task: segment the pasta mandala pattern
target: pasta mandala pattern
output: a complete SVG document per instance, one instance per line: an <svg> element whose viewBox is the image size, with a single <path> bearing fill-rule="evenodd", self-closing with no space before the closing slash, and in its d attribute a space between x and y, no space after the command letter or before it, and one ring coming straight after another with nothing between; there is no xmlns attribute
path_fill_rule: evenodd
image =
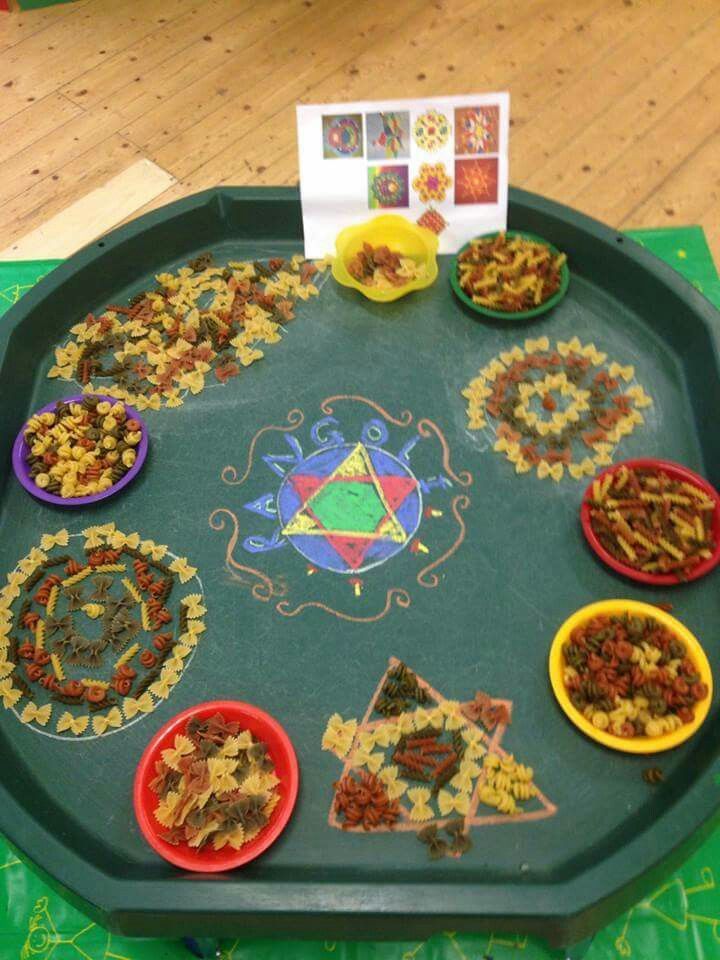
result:
<svg viewBox="0 0 720 960"><path fill-rule="evenodd" d="M43 537L7 576L7 584L0 592L0 694L3 706L37 731L66 739L92 738L115 731L148 714L171 693L193 655L198 639L205 630L202 586L189 562L170 553L167 547L133 533L125 534L110 523L70 535L65 528Z"/></svg>
<svg viewBox="0 0 720 960"><path fill-rule="evenodd" d="M328 819L330 827L359 833L397 831L416 832L431 859L461 855L470 848L470 828L551 817L557 810L536 785L534 770L518 761L501 746L512 719L512 704L478 691L469 701L448 700L402 662L392 657L361 720L345 720L337 713L329 718L321 747L343 761Z"/></svg>
<svg viewBox="0 0 720 960"><path fill-rule="evenodd" d="M70 329L71 339L55 350L55 361L47 377L78 381L86 393L100 393L130 402L139 410L179 407L187 394L196 395L206 387L206 378L213 372L217 382L224 383L240 374L241 370L264 357L262 346L279 343L283 325L295 318L295 302L318 295L317 275L326 269L326 261L310 262L299 254L287 260L281 257L264 262L231 261L224 266L214 266L212 254L204 254L176 272L157 273L153 288L140 291L125 304L111 304L99 315L90 314Z"/></svg>
<svg viewBox="0 0 720 960"><path fill-rule="evenodd" d="M612 362L591 343L584 346L577 337L551 345L547 336L534 340L530 339L491 360L461 393L467 400L468 427L472 430L494 429L494 451L504 454L519 474L535 471L537 477L559 482L566 474L577 480L594 475L597 469L611 464L614 450L623 437L645 422L642 409L652 405L652 400L635 380L634 366Z"/></svg>

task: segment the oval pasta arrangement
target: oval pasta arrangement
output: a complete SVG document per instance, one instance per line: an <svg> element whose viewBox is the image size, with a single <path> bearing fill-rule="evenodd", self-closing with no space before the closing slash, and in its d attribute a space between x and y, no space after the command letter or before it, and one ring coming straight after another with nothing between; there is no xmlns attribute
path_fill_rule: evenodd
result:
<svg viewBox="0 0 720 960"><path fill-rule="evenodd" d="M259 835L267 825L280 798L279 781L265 744L259 741L237 721L228 720L220 712L205 718L194 716L187 721L184 732L175 735L172 747L162 750L160 759L155 762L155 776L148 785L160 799L153 813L158 823L167 830L160 838L175 846L182 844L198 850L209 844L216 851L228 846L237 851Z"/></svg>
<svg viewBox="0 0 720 960"><path fill-rule="evenodd" d="M565 635L560 630L561 652L559 663L563 698L561 704L571 718L586 732L609 745L614 741L644 741L636 752L652 752L677 744L661 738L675 734L677 743L692 734L707 713L711 680L706 658L697 641L673 618L658 612L657 616L648 612L653 609L646 604L630 603L625 611L612 612L607 602L586 609L588 615L572 618L573 623Z"/></svg>
<svg viewBox="0 0 720 960"><path fill-rule="evenodd" d="M565 255L546 243L530 235L502 232L495 235L474 239L458 253L456 280L469 305L479 307L491 312L518 314L539 309L563 292L567 284L568 274Z"/></svg>

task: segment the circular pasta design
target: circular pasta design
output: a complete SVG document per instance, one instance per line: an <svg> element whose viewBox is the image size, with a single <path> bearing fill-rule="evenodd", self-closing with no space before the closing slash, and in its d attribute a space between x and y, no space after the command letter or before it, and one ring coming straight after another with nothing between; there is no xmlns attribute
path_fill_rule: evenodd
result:
<svg viewBox="0 0 720 960"><path fill-rule="evenodd" d="M36 731L65 739L87 739L114 732L148 714L171 693L193 655L198 639L205 630L202 585L187 560L170 553L167 547L133 533L125 534L110 523L70 535L65 528L43 537L7 576L7 584L0 594L0 696L3 706Z"/></svg>
<svg viewBox="0 0 720 960"><path fill-rule="evenodd" d="M501 353L487 364L462 392L467 401L468 428L472 430L492 429L494 433L494 450L504 454L519 475L535 470L538 477L560 481L565 473L578 480L611 463L614 450L623 437L645 422L641 409L652 405L652 400L634 380L635 368L611 361L592 344L583 345L577 337L552 345L546 336Z"/></svg>

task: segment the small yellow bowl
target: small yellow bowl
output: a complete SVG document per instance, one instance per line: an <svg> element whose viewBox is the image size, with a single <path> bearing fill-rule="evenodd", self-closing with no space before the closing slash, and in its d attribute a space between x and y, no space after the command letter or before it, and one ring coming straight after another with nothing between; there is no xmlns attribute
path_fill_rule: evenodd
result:
<svg viewBox="0 0 720 960"><path fill-rule="evenodd" d="M613 599L594 603L579 609L562 624L554 638L549 655L549 674L554 693L562 709L575 726L589 737L611 749L636 754L654 754L674 748L690 738L699 728L706 718L710 707L713 691L712 673L705 652L696 637L679 621L654 605L632 600ZM573 630L595 616L602 615L616 616L624 613L645 617L651 617L676 634L685 644L690 657L696 665L702 682L708 686L708 695L696 705L694 721L671 732L655 738L639 737L627 738L619 737L596 728L571 702L563 681L564 659L562 650Z"/></svg>
<svg viewBox="0 0 720 960"><path fill-rule="evenodd" d="M412 222L401 216L388 214L378 216L361 224L347 227L340 232L336 239L336 255L333 261L332 274L336 281L344 286L355 288L367 298L376 302L391 302L410 293L427 287L434 282L438 274L437 258L438 238L433 232ZM362 247L365 241L374 246L386 245L393 251L412 259L419 265L425 264L425 275L399 287L383 288L366 286L351 276L347 269L347 264Z"/></svg>

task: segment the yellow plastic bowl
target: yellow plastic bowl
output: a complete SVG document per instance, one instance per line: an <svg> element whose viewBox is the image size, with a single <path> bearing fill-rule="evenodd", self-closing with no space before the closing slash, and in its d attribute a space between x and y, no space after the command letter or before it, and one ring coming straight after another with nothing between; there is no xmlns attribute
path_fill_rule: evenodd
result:
<svg viewBox="0 0 720 960"><path fill-rule="evenodd" d="M706 718L710 707L713 691L712 673L705 652L696 637L677 619L653 605L631 600L614 599L594 603L579 609L562 624L554 638L549 655L549 674L554 693L562 709L575 726L589 737L611 749L636 754L654 754L674 748L684 742L697 731ZM696 705L694 721L670 733L654 738L641 737L625 738L597 729L571 702L563 681L565 663L562 650L572 631L597 615L620 615L624 613L645 617L651 617L676 634L685 644L690 657L696 665L701 679L708 687L708 696Z"/></svg>
<svg viewBox="0 0 720 960"><path fill-rule="evenodd" d="M356 289L369 299L378 302L391 302L410 293L427 287L434 282L438 274L437 258L438 238L433 232L412 222L401 216L388 214L378 216L366 222L343 229L336 238L336 255L333 261L332 273L336 281L342 285ZM347 264L362 247L365 241L373 246L386 245L395 252L413 259L418 265L425 264L425 276L410 281L401 287L383 288L365 286L348 273Z"/></svg>

